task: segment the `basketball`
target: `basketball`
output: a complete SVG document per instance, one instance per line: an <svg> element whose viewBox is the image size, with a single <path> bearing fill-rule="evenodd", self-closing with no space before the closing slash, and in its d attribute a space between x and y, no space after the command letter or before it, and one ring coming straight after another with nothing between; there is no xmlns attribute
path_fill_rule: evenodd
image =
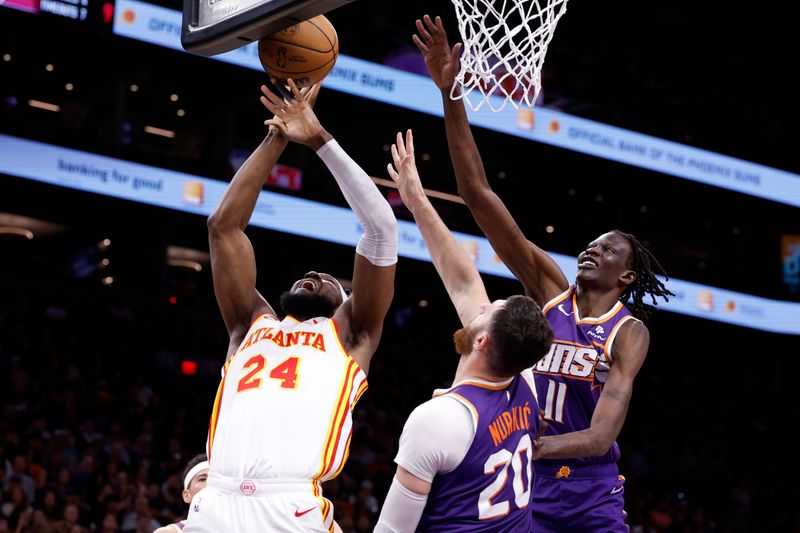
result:
<svg viewBox="0 0 800 533"><path fill-rule="evenodd" d="M313 85L323 79L334 66L339 50L338 39L335 29L326 17L320 15L289 27L259 40L259 57L265 71L273 77L284 80L292 77L299 88Z"/></svg>

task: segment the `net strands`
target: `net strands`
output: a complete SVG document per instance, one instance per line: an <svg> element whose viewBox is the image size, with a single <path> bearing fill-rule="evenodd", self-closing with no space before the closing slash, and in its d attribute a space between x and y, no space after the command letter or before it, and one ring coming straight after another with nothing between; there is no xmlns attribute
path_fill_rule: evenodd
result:
<svg viewBox="0 0 800 533"><path fill-rule="evenodd" d="M532 107L541 89L541 71L547 49L559 20L566 10L568 0L452 0L456 9L463 46L461 65L451 97L455 99L463 98L473 110L478 110L486 102L493 111L501 111L509 101L516 109L518 99ZM459 85L463 88L460 93L456 89Z"/></svg>

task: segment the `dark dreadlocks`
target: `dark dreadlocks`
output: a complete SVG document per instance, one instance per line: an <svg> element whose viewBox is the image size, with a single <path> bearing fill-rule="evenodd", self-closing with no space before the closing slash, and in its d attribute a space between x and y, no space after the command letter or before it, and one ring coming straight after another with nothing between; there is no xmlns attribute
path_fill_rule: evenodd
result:
<svg viewBox="0 0 800 533"><path fill-rule="evenodd" d="M653 254L648 250L631 234L616 230L611 231L627 239L631 247L631 254L627 266L636 273L636 279L625 290L619 298L624 304L631 298L632 302L629 307L633 315L641 319L649 318L652 309L650 305L644 303L645 296L650 295L653 305L657 305L656 297L662 297L665 301L669 301L669 296L674 296L656 276L656 274L661 274L668 280L668 276Z"/></svg>

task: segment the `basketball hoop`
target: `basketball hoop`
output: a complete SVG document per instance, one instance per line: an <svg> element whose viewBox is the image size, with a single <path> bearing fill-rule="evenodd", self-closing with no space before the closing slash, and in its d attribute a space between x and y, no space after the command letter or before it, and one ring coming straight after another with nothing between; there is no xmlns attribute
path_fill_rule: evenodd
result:
<svg viewBox="0 0 800 533"><path fill-rule="evenodd" d="M460 69L451 94L452 99L463 98L473 110L478 110L486 102L493 111L501 111L509 101L517 109L519 99L532 108L541 89L541 71L547 49L559 20L566 10L568 0L452 0L456 9L463 46ZM459 84L462 88L460 94L456 94ZM502 98L501 104L494 97Z"/></svg>

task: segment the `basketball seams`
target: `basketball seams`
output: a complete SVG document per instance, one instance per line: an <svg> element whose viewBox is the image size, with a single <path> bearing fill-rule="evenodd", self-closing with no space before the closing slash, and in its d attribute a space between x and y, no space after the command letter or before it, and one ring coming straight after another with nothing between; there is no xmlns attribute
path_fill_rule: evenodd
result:
<svg viewBox="0 0 800 533"><path fill-rule="evenodd" d="M329 38L326 32L318 25L311 19L307 21L313 26L319 30L328 42L330 46L330 50L333 51L335 47L335 44ZM329 23L333 32L338 42L338 33L337 35L335 29L329 21Z"/></svg>
<svg viewBox="0 0 800 533"><path fill-rule="evenodd" d="M298 44L296 42L292 42L273 38L272 36L268 38L264 38L264 40L270 42L283 44L301 49L310 51L318 53L331 53L335 51L333 46L327 50L321 50ZM327 36L325 36L327 41Z"/></svg>
<svg viewBox="0 0 800 533"><path fill-rule="evenodd" d="M320 15L318 24L315 20L301 21L308 23L302 30L291 35L284 39L280 32L261 39L259 43L259 58L265 70L270 74L278 78L305 78L313 82L325 77L330 71L338 58L338 35L332 24ZM320 49L317 45L325 46L326 41L330 49ZM280 58L283 65L279 68L277 64ZM299 61L291 61L292 56L299 59ZM324 36L324 40L319 37Z"/></svg>
<svg viewBox="0 0 800 533"><path fill-rule="evenodd" d="M298 48L321 53L325 53L334 52L334 55L338 55L335 51L338 40L338 35L331 23L330 28L336 38L335 41L332 42L325 30L311 19L312 20L305 21L318 30L321 35L325 38L329 45L329 49L325 50L321 50L300 45L295 42L285 41L271 36L264 39L268 41L294 46ZM279 35L277 33L273 35Z"/></svg>
<svg viewBox="0 0 800 533"><path fill-rule="evenodd" d="M292 75L303 74L316 71L324 67L332 62L336 60L336 55L323 64L321 64L312 69L301 71L288 71L280 69L270 67L270 71L277 73L280 73Z"/></svg>

